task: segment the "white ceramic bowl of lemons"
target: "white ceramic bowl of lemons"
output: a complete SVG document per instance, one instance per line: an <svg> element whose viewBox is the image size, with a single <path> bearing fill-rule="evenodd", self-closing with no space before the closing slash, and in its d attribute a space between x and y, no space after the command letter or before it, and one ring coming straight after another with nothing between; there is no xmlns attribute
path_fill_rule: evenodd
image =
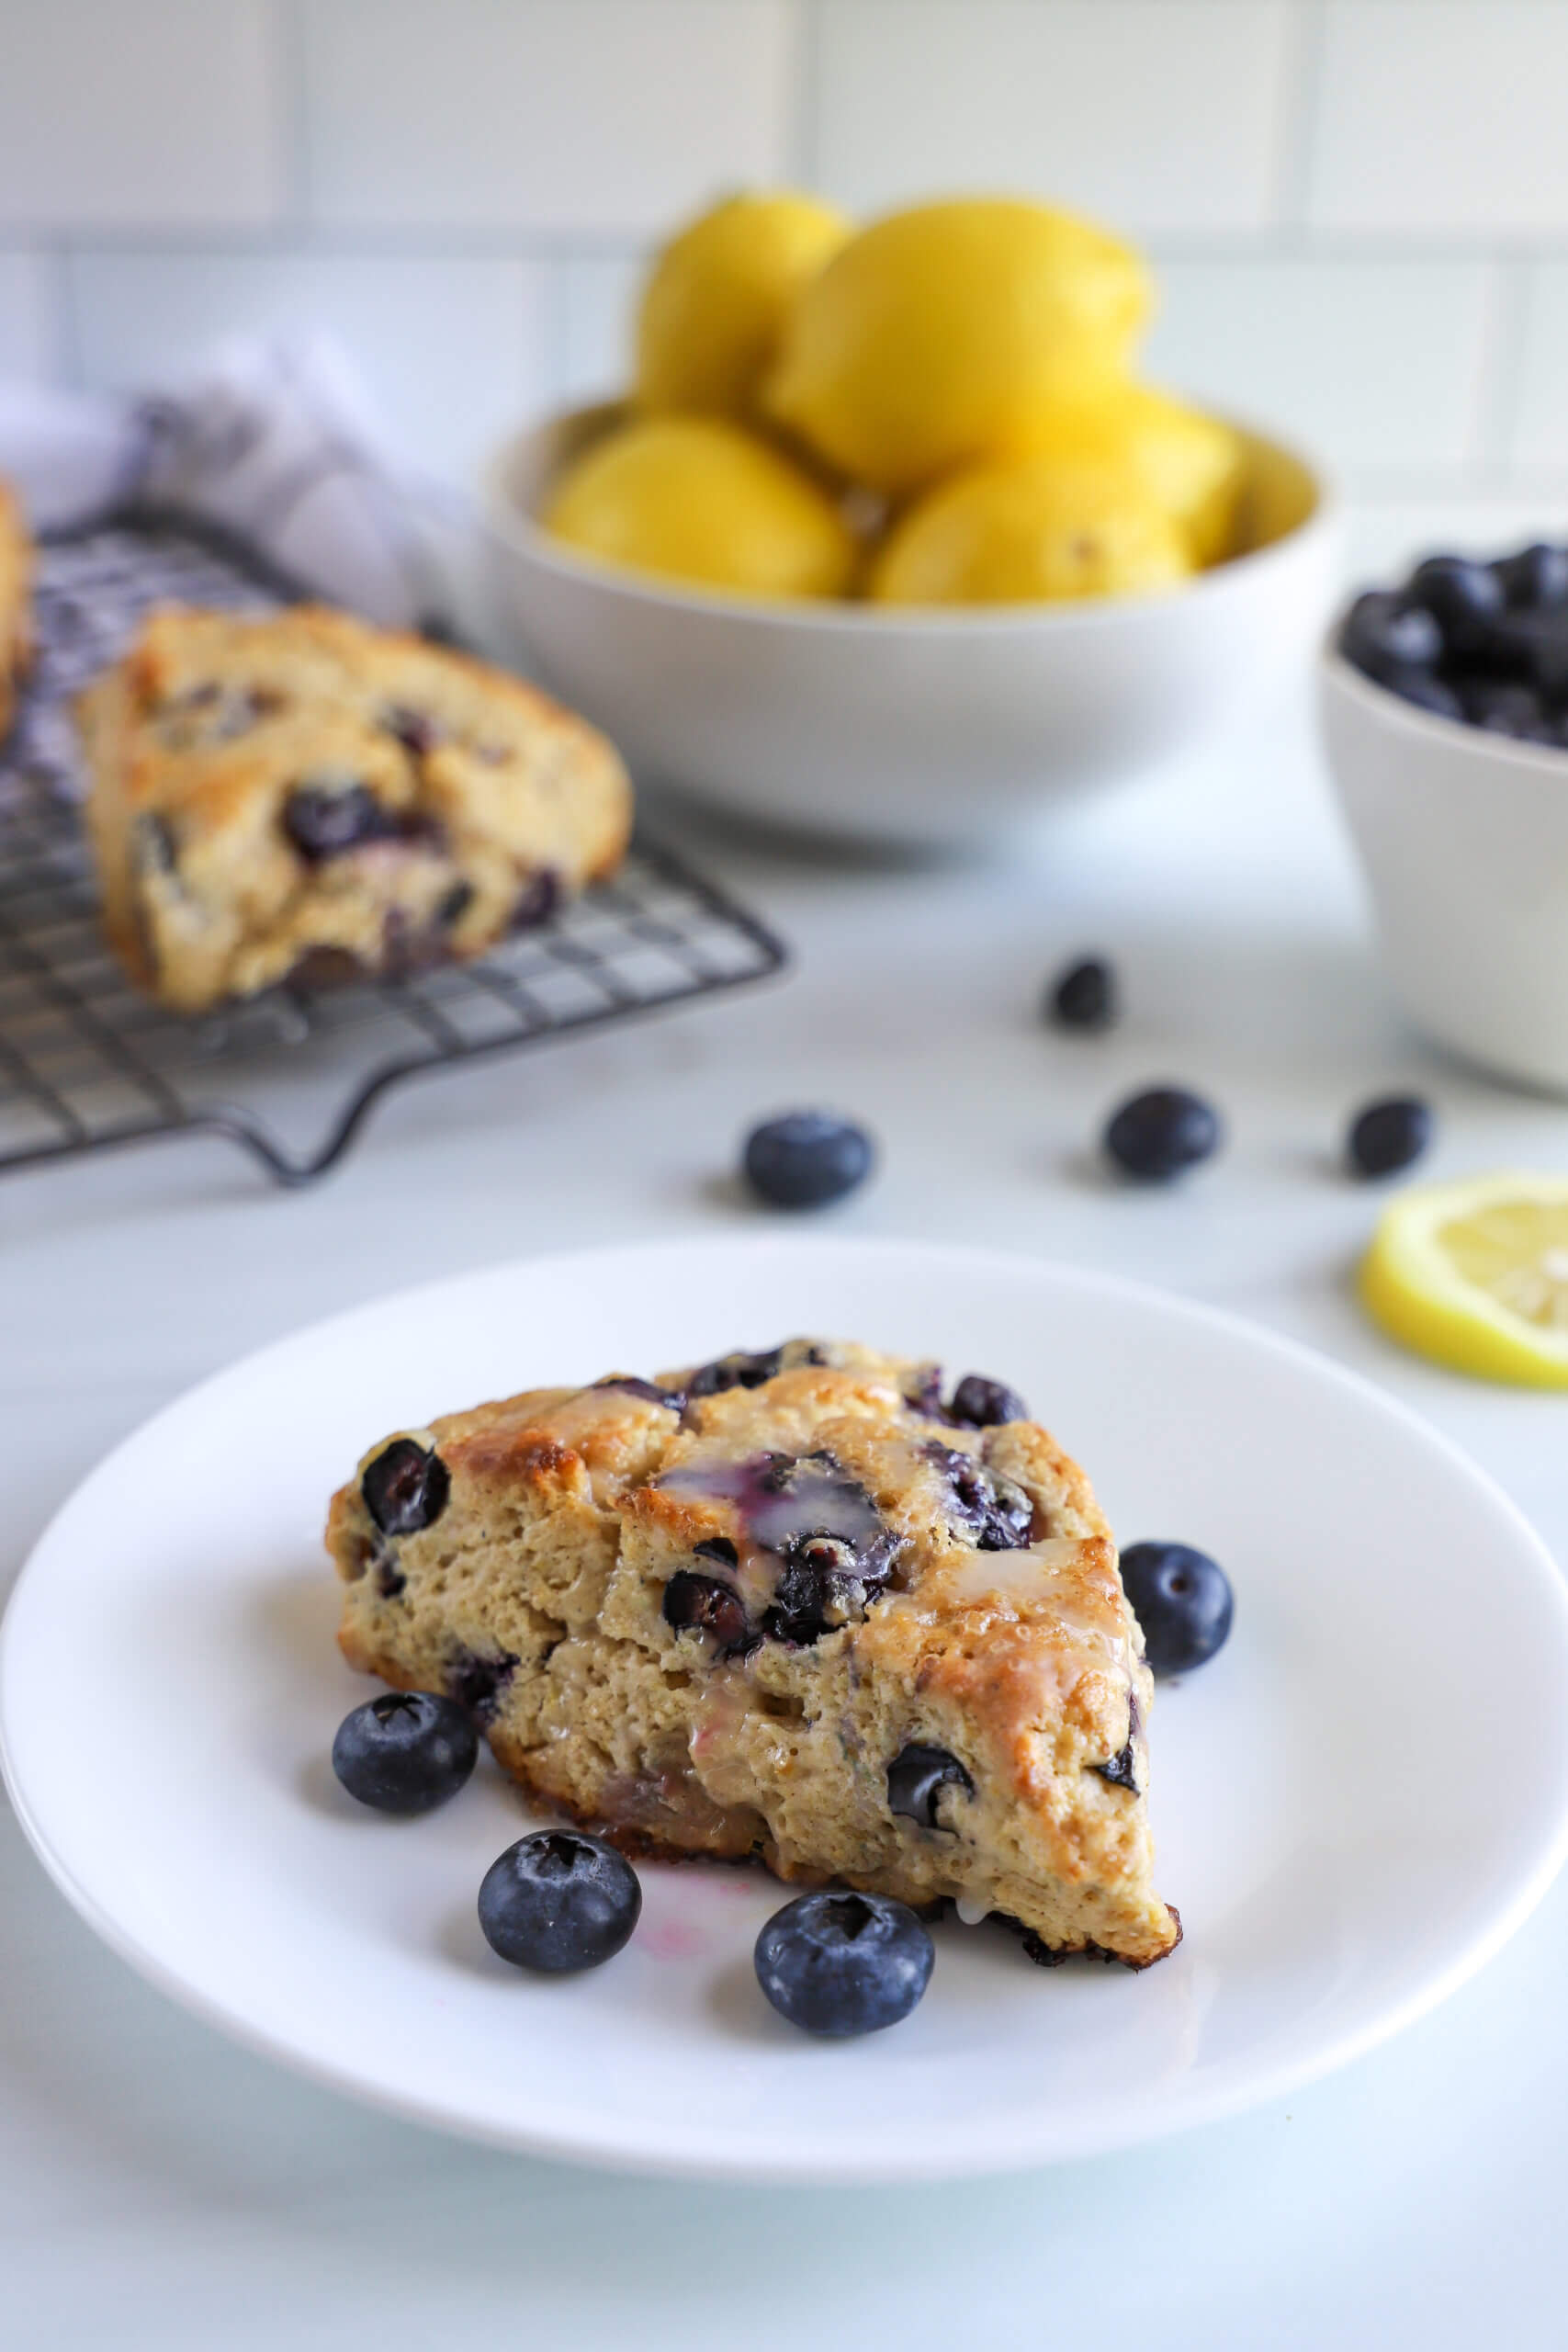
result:
<svg viewBox="0 0 1568 2352"><path fill-rule="evenodd" d="M665 250L642 300L633 399L581 408L519 435L496 456L487 487L497 582L516 658L616 739L638 778L670 784L751 820L851 837L962 845L1019 831L1057 802L1143 774L1202 744L1307 661L1333 591L1337 518L1322 477L1288 447L1239 424L1225 428L1224 520L1173 509L1163 481L1133 483L1103 448L1102 417L1131 417L1159 466L1216 427L1129 380L1130 351L1149 298L1138 257L1071 217L998 201L919 207L853 237L824 207L784 197L739 199L706 216ZM1191 549L1222 527L1225 558L1196 570Z"/></svg>

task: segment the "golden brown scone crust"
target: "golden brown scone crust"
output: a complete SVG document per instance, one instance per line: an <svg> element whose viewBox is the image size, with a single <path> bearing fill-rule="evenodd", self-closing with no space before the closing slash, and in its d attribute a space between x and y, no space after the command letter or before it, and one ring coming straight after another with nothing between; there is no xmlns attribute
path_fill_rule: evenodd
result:
<svg viewBox="0 0 1568 2352"><path fill-rule="evenodd" d="M257 617L171 607L153 613L130 653L79 697L77 711L91 776L87 817L99 870L107 936L133 980L175 1010L196 1011L284 981L402 971L433 962L472 957L619 863L630 831L631 791L619 757L602 736L524 682L414 636L381 632L340 611L301 605ZM370 821L346 846L310 849L299 838L300 792L365 811Z"/></svg>
<svg viewBox="0 0 1568 2352"><path fill-rule="evenodd" d="M4 741L15 715L17 686L30 659L32 642L31 599L32 548L19 503L5 481L0 480L0 741Z"/></svg>
<svg viewBox="0 0 1568 2352"><path fill-rule="evenodd" d="M932 1369L844 1342L789 1341L757 1384L687 1397L689 1373L626 1385L533 1391L400 1434L434 1455L446 1478L440 1510L415 1532L386 1532L367 1509L363 1475L393 1440L377 1444L332 1502L326 1543L347 1589L339 1640L351 1663L399 1687L447 1690L471 1706L500 1761L543 1805L598 1827L632 1853L759 1858L782 1878L886 1893L917 1905L947 1898L1021 1922L1050 1954L1092 1948L1141 1967L1174 1950L1180 1923L1153 1890L1145 1734L1153 1691L1111 1535L1083 1473L1035 1423L954 1428L933 1401ZM889 1808L888 1766L910 1744L943 1749L962 1769L919 1821ZM675 1577L705 1577L728 1596L721 1619L674 1626L667 1596ZM987 1497L1011 1516L1008 1549L978 1548ZM789 1581L801 1547L849 1577Z"/></svg>

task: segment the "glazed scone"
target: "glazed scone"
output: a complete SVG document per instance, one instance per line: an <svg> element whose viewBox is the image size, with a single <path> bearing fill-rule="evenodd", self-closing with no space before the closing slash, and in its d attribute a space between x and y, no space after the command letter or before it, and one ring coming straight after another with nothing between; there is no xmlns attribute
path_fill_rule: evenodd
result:
<svg viewBox="0 0 1568 2352"><path fill-rule="evenodd" d="M88 813L109 939L132 979L167 1005L188 1012L253 994L282 980L392 974L479 954L619 862L630 830L631 791L618 755L603 737L523 682L413 636L383 633L342 612L299 605L258 616L168 607L152 614L129 653L79 698L77 710L90 770Z"/></svg>
<svg viewBox="0 0 1568 2352"><path fill-rule="evenodd" d="M15 713L17 688L31 651L31 545L17 501L4 481L0 481L0 741L7 735Z"/></svg>
<svg viewBox="0 0 1568 2352"><path fill-rule="evenodd" d="M339 1640L349 1661L398 1687L446 1691L470 1708L500 1761L540 1804L603 1831L630 1853L761 1859L780 1877L999 1914L1024 1928L1032 1958L1092 1949L1141 1968L1175 1948L1180 1923L1152 1889L1145 1732L1153 1689L1107 1527L1083 1474L1008 1391L972 1377L942 1407L938 1369L846 1343L796 1340L761 1356L735 1355L688 1372L529 1392L382 1440L331 1503L326 1543L347 1589Z"/></svg>

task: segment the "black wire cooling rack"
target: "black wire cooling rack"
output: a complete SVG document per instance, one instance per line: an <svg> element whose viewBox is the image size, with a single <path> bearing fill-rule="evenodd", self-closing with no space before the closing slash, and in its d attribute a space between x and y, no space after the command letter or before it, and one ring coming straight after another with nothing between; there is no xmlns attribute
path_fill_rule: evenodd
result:
<svg viewBox="0 0 1568 2352"><path fill-rule="evenodd" d="M319 990L287 986L213 1015L186 1019L161 1009L131 989L100 934L96 883L78 810L83 787L68 699L128 644L143 612L159 601L262 609L296 593L249 550L182 519L129 514L41 544L35 586L37 655L13 733L0 752L0 1172L173 1136L220 1135L243 1147L280 1185L302 1186L344 1156L378 1100L404 1080L695 1001L778 972L787 951L764 924L669 851L639 837L616 876L475 964ZM297 1116L303 1085L310 1141L296 1149L282 1142L263 1110L286 1099Z"/></svg>

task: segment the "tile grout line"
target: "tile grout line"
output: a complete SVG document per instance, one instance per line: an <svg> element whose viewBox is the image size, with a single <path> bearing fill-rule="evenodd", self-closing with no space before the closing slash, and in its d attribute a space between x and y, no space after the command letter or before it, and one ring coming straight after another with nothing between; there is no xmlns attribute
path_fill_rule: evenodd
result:
<svg viewBox="0 0 1568 2352"><path fill-rule="evenodd" d="M306 39L299 0L270 0L273 59L277 79L277 125L285 187L284 223L302 234L311 223L314 187L306 62Z"/></svg>
<svg viewBox="0 0 1568 2352"><path fill-rule="evenodd" d="M822 160L823 38L822 0L796 0L793 21L793 55L790 80L788 151L790 170L801 187L815 190L819 187Z"/></svg>
<svg viewBox="0 0 1568 2352"><path fill-rule="evenodd" d="M52 269L52 337L57 382L71 389L84 389L81 323L75 274L73 266L73 252L69 237L61 237L50 248Z"/></svg>
<svg viewBox="0 0 1568 2352"><path fill-rule="evenodd" d="M17 217L0 224L0 247L43 249L52 240L65 239L73 248L135 257L243 257L252 254L354 258L566 261L619 259L670 225L628 222L613 228L577 229L520 223L324 224L300 217L252 225L169 222L124 226L104 217ZM1459 232L1407 237L1385 232L1321 232L1296 237L1276 226L1259 231L1166 232L1156 225L1130 229L1160 263L1247 264L1307 260L1339 266L1371 265L1386 266L1568 261L1568 230L1532 237L1484 236Z"/></svg>
<svg viewBox="0 0 1568 2352"><path fill-rule="evenodd" d="M1527 365L1532 290L1529 265L1515 258L1501 258L1494 264L1487 301L1488 316L1475 394L1472 440L1474 456L1504 480L1510 474L1522 406Z"/></svg>
<svg viewBox="0 0 1568 2352"><path fill-rule="evenodd" d="M1292 0L1284 34L1273 190L1269 211L1271 222L1291 249L1306 240L1310 190L1317 144L1326 32L1325 0Z"/></svg>

